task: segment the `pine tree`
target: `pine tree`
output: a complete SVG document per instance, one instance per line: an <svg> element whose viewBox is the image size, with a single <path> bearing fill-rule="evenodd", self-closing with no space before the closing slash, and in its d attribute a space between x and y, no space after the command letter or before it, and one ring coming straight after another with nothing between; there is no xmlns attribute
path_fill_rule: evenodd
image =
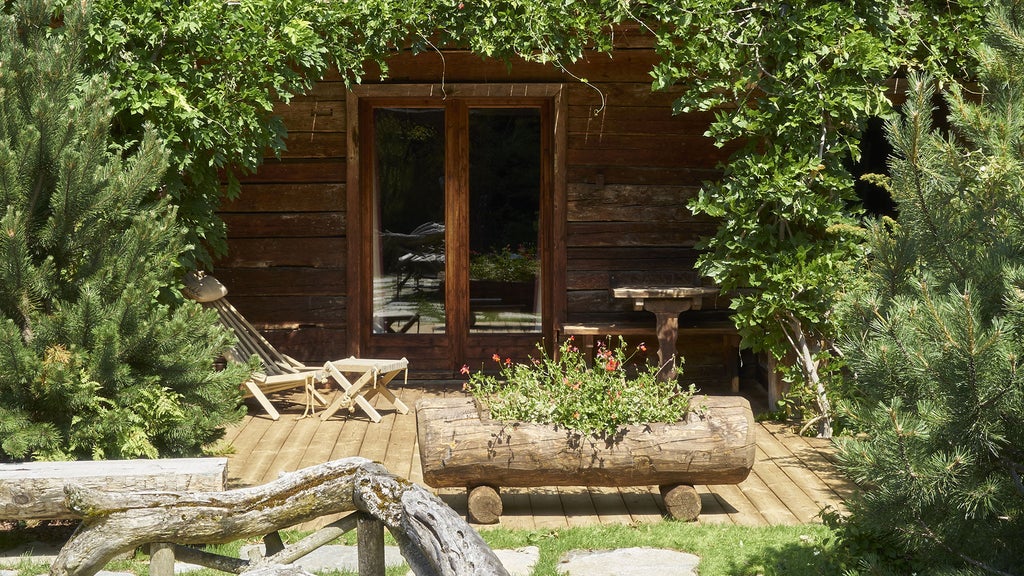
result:
<svg viewBox="0 0 1024 576"><path fill-rule="evenodd" d="M888 557L902 571L1020 574L1024 558L1024 372L1024 182L1024 4L1010 1L993 8L991 33L979 53L981 93L969 94L954 85L947 96L950 130L933 127L935 83L928 77L912 77L902 117L889 122L888 137L894 148L886 185L899 205L898 221L878 222L870 228L870 260L864 284L853 292L858 330L844 345L853 379L848 411L858 435L838 440L843 468L862 488L852 501L844 535L851 546L868 546L873 559Z"/></svg>
<svg viewBox="0 0 1024 576"><path fill-rule="evenodd" d="M224 424L240 417L239 371L215 371L213 359L231 343L212 315L174 291L180 273L178 258L187 249L172 207L157 189L168 155L151 130L129 150L117 149L109 138L113 111L103 77L83 75L81 55L85 16L75 11L79 3L69 3L66 12L45 0L16 0L0 9L0 197L5 205L0 211L0 459L128 458L194 454L222 434Z"/></svg>

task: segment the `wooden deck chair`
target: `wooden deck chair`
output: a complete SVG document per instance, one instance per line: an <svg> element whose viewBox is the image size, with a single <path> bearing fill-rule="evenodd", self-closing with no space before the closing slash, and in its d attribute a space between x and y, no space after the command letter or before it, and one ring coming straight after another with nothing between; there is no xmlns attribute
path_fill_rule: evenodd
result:
<svg viewBox="0 0 1024 576"><path fill-rule="evenodd" d="M404 358L399 361L370 360L353 365L354 358L328 362L321 366L308 366L280 352L232 306L226 297L227 290L215 277L201 273L189 274L185 278L185 295L207 306L216 309L222 323L233 331L238 341L234 349L226 355L229 361L245 362L255 354L264 366L264 372L254 374L242 384L245 397L254 397L275 421L281 416L266 395L300 387L307 393L307 413L316 403L326 407L327 401L315 388L316 383L334 379L344 392L335 401L327 417L343 406L353 410L355 405L361 406L375 422L380 422L381 416L366 400L379 393L390 400L401 413L408 413L408 408L383 387L397 374L396 367L401 364L407 374L407 362ZM351 372L365 366L369 376L352 383L343 376L342 372ZM360 390L368 384L370 388L364 392Z"/></svg>

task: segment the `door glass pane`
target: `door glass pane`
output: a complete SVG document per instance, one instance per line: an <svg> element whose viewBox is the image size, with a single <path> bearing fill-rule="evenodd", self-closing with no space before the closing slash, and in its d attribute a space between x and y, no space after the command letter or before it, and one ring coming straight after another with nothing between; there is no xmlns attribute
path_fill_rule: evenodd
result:
<svg viewBox="0 0 1024 576"><path fill-rule="evenodd" d="M375 199L373 333L443 333L445 329L444 284L445 254L444 231L444 137L444 109L376 108L374 112Z"/></svg>
<svg viewBox="0 0 1024 576"><path fill-rule="evenodd" d="M540 110L531 108L513 109L471 108L469 113L470 259L470 333L497 332L539 332L541 328L540 302L539 221L540 193Z"/></svg>

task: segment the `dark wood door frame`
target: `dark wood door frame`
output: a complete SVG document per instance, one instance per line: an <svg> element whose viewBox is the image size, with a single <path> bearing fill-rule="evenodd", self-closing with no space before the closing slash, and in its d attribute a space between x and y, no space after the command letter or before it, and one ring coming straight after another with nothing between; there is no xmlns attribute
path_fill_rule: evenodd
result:
<svg viewBox="0 0 1024 576"><path fill-rule="evenodd" d="M543 138L543 153L552 159L551 170L543 172L541 187L549 191L550 196L542 195L542 202L548 202L548 209L542 211L540 226L546 231L541 249L549 260L544 267L549 278L544 281L542 338L550 345L566 314L566 233L567 209L566 174L567 136L566 132L567 106L563 84L527 84L389 85L355 86L347 95L347 278L348 282L347 315L349 353L360 357L369 349L372 332L369 322L372 294L368 293L367 275L372 275L372 255L367 226L371 216L361 176L372 173L372 154L359 154L367 135L361 134L360 116L369 110L360 103L373 99L456 99L448 105L467 106L457 100L466 99L488 106L514 106L528 100L542 99L550 103L547 110L551 132ZM458 180L458 162L468 165L468 142L461 138L447 139L460 144L446 155L446 191L457 191L469 184ZM467 310L455 303L459 295L449 294L446 304L451 325L468 325ZM446 218L455 223L467 217L464 204L446 201ZM464 350L468 335L457 329L448 335L448 349L452 351ZM468 285L468 262L450 262L447 268L451 274L465 274L465 278L450 278ZM462 240L446 230L446 244L454 249ZM468 258L468 250L452 249L455 259ZM448 359L453 367L460 361L456 356ZM458 130L460 126L449 123L448 130Z"/></svg>

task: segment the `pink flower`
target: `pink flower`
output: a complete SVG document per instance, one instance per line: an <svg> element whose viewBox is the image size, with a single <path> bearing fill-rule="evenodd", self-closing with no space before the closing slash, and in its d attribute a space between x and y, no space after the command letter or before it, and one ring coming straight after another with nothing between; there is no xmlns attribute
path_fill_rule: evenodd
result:
<svg viewBox="0 0 1024 576"><path fill-rule="evenodd" d="M639 351L646 352L647 350L646 344L642 343L638 346Z"/></svg>
<svg viewBox="0 0 1024 576"><path fill-rule="evenodd" d="M492 355L492 360L500 364L501 360L500 356L496 353Z"/></svg>
<svg viewBox="0 0 1024 576"><path fill-rule="evenodd" d="M469 365L464 364L461 368L460 370L461 374L465 375L469 375L470 374L470 370L468 366Z"/></svg>

